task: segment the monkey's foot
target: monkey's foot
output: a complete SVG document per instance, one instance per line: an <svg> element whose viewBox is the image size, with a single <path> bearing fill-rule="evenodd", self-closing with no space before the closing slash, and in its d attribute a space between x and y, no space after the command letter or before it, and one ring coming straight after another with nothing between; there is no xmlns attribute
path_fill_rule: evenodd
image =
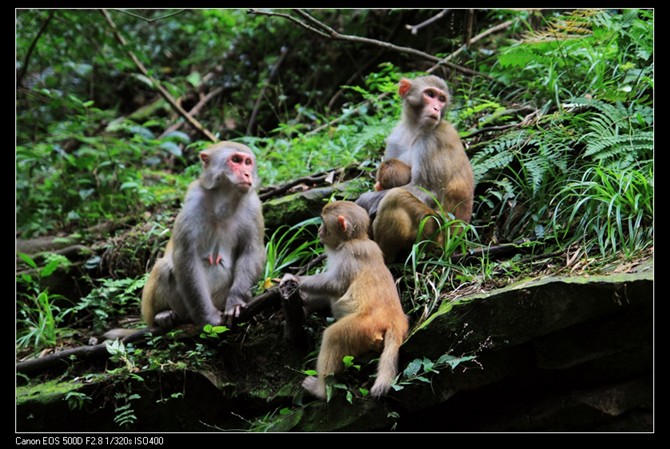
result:
<svg viewBox="0 0 670 449"><path fill-rule="evenodd" d="M314 376L308 376L303 380L302 387L308 392L314 396L322 400L326 399L325 383L320 382L318 378Z"/></svg>
<svg viewBox="0 0 670 449"><path fill-rule="evenodd" d="M182 321L173 310L166 310L156 314L154 318L154 325L155 325L163 329L172 329L178 326Z"/></svg>

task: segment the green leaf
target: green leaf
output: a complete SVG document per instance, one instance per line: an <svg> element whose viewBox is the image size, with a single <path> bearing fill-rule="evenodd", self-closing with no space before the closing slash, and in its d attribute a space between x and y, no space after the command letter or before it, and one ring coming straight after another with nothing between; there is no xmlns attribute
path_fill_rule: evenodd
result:
<svg viewBox="0 0 670 449"><path fill-rule="evenodd" d="M419 359L416 359L411 362L408 365L405 369L403 373L404 376L410 378L414 377L419 371L423 362Z"/></svg>
<svg viewBox="0 0 670 449"><path fill-rule="evenodd" d="M34 269L38 268L36 263L35 262L28 254L22 253L18 253L19 257L29 266Z"/></svg>
<svg viewBox="0 0 670 449"><path fill-rule="evenodd" d="M431 371L434 365L434 363L429 359L424 357L423 361L424 371Z"/></svg>
<svg viewBox="0 0 670 449"><path fill-rule="evenodd" d="M460 364L467 361L475 359L475 356L465 356L457 359L451 360L447 364L453 369L457 367Z"/></svg>
<svg viewBox="0 0 670 449"><path fill-rule="evenodd" d="M303 370L303 372L305 375L312 376L317 376L318 374L319 373L315 370Z"/></svg>
<svg viewBox="0 0 670 449"><path fill-rule="evenodd" d="M85 200L95 192L95 189L91 189L82 189L78 191L78 195L80 196L82 200Z"/></svg>
<svg viewBox="0 0 670 449"><path fill-rule="evenodd" d="M40 271L40 276L44 277L48 277L49 276L60 266L61 266L62 262L60 259L53 259L42 269Z"/></svg>
<svg viewBox="0 0 670 449"><path fill-rule="evenodd" d="M182 143L188 144L192 141L189 135L181 131L174 131L167 133L164 137L164 139L169 139L176 140Z"/></svg>
<svg viewBox="0 0 670 449"><path fill-rule="evenodd" d="M186 79L192 86L196 87L200 85L202 81L202 78L199 72L193 72L187 76Z"/></svg>
<svg viewBox="0 0 670 449"><path fill-rule="evenodd" d="M160 148L167 151L172 154L180 158L183 154L181 147L175 143L170 141L167 141L160 144L159 147Z"/></svg>
<svg viewBox="0 0 670 449"><path fill-rule="evenodd" d="M152 79L144 75L140 74L134 74L132 75L140 81L144 83L148 86L152 88L154 87Z"/></svg>
<svg viewBox="0 0 670 449"><path fill-rule="evenodd" d="M365 397L369 395L369 390L362 387L359 387L359 391L363 397Z"/></svg>
<svg viewBox="0 0 670 449"><path fill-rule="evenodd" d="M124 182L120 187L121 190L132 189L136 189L140 186L139 185L137 182L131 182Z"/></svg>

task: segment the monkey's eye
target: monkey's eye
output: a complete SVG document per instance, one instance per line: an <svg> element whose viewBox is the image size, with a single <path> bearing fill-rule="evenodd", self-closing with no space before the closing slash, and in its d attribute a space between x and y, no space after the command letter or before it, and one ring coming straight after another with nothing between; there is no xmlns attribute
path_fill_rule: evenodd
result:
<svg viewBox="0 0 670 449"><path fill-rule="evenodd" d="M239 164L242 163L242 158L240 156L236 155L233 155L231 159L233 163Z"/></svg>
<svg viewBox="0 0 670 449"><path fill-rule="evenodd" d="M428 97L433 98L436 96L435 92L431 90L428 90L425 92Z"/></svg>
<svg viewBox="0 0 670 449"><path fill-rule="evenodd" d="M446 100L446 96L442 95L439 96L439 101L442 102L446 103L447 99Z"/></svg>
<svg viewBox="0 0 670 449"><path fill-rule="evenodd" d="M253 162L251 158L247 158L246 160L245 158L244 164L248 166L252 166L253 164Z"/></svg>

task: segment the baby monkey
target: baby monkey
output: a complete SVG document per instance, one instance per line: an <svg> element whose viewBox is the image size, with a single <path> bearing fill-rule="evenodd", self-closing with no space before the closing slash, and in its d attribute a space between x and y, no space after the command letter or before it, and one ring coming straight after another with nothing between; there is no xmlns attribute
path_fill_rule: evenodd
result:
<svg viewBox="0 0 670 449"><path fill-rule="evenodd" d="M370 394L377 399L387 393L397 373L399 348L406 337L409 325L407 317L403 311L394 280L384 261L383 255L377 244L368 237L369 218L365 209L350 201L337 201L324 206L321 216L323 223L319 230L319 238L324 245L327 256L326 269L320 274L298 277L288 274L282 279L282 285L287 282L297 283L307 313L329 305L336 322L331 325L324 331L317 363L318 377L310 376L303 381L303 387L310 393L320 399L326 399L326 376L343 371L343 357L348 355L356 357L371 351L380 352L377 376Z"/></svg>
<svg viewBox="0 0 670 449"><path fill-rule="evenodd" d="M395 158L392 158L381 162L377 172L376 181L374 188L377 192L403 186L409 184L411 180L411 167L407 164Z"/></svg>

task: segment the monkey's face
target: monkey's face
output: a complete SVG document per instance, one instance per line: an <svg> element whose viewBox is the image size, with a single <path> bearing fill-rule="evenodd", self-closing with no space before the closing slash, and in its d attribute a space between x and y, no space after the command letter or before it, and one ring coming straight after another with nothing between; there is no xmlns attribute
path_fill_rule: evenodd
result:
<svg viewBox="0 0 670 449"><path fill-rule="evenodd" d="M230 180L240 191L245 192L249 191L254 186L254 173L255 161L253 156L242 152L234 152L227 158L226 163L228 170Z"/></svg>
<svg viewBox="0 0 670 449"><path fill-rule="evenodd" d="M423 90L422 97L424 107L422 116L427 119L429 123L432 122L438 123L443 117L445 108L447 104L447 94L443 91L434 87L428 87Z"/></svg>
<svg viewBox="0 0 670 449"><path fill-rule="evenodd" d="M320 240L323 245L328 248L335 248L342 239L342 237L337 234L338 229L332 229L333 223L327 222L327 218L322 216L323 224L319 227L318 234Z"/></svg>
<svg viewBox="0 0 670 449"><path fill-rule="evenodd" d="M203 164L203 172L201 178L201 185L206 189L222 188L226 190L232 187L241 193L245 193L257 185L257 176L255 166L255 158L251 150L242 145L232 146L233 143L225 143L228 145L215 147L203 151L199 154Z"/></svg>

